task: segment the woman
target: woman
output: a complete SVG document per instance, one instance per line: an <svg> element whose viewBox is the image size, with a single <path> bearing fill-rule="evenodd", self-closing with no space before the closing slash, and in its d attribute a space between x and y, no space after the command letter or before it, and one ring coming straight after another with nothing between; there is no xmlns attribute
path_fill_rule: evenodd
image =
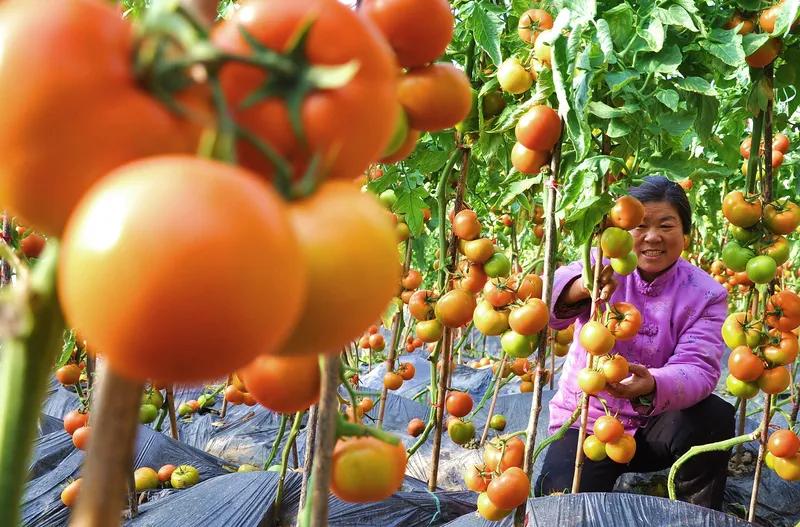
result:
<svg viewBox="0 0 800 527"><path fill-rule="evenodd" d="M598 462L584 460L580 491L612 491L617 477L626 472L648 472L666 469L692 446L731 438L734 431L734 408L712 393L720 377L720 362L724 349L721 332L727 309L726 290L706 273L681 258L685 236L691 230L691 209L683 188L662 176L651 176L629 193L644 203L645 215L641 225L631 231L639 266L631 275L619 276L606 266L601 273L602 299L611 303L622 301L634 304L642 314L643 322L636 338L615 344L614 351L629 360L631 376L619 383L610 384L599 395L636 441L636 455L627 466L608 459ZM676 477L676 490L682 500L720 510L727 473L728 451L696 456L682 466ZM590 294L581 281L582 264L577 262L555 271L551 327L562 330L574 322L576 338L590 314ZM577 421L564 437L549 447L541 473L534 487L536 496L571 490L578 435ZM567 421L579 403L581 391L576 382L577 373L587 365L587 353L575 338L564 366L557 393L550 403L550 433ZM595 419L604 414L602 403L593 396L589 409L589 434Z"/></svg>

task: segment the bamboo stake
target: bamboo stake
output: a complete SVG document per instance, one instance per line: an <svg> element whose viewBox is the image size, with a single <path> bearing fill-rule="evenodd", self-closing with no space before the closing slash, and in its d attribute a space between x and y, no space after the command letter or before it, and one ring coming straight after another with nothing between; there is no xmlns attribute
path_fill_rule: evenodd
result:
<svg viewBox="0 0 800 527"><path fill-rule="evenodd" d="M771 396L765 393L765 400L762 424L760 428L759 449L754 471L754 478L747 518L749 522L754 523L763 463L766 452L766 445L768 440L769 430L769 426L771 415Z"/></svg>
<svg viewBox="0 0 800 527"><path fill-rule="evenodd" d="M503 377L503 371L505 368L507 357L506 353L502 351L501 360L496 375L496 381L494 384L494 388L485 424L480 440L480 446L483 446L486 440L490 426L490 422L492 418L500 388L502 383L500 381Z"/></svg>
<svg viewBox="0 0 800 527"><path fill-rule="evenodd" d="M336 423L339 411L338 393L340 360L338 354L324 355L322 359L321 394L318 410L313 461L311 475L313 479L311 502L312 509L310 527L326 527L328 518L328 500L330 481L332 473L332 455L336 440Z"/></svg>
<svg viewBox="0 0 800 527"><path fill-rule="evenodd" d="M179 434L177 420L176 415L174 393L172 384L166 388L166 398L168 414L170 422L170 430L171 436L175 441L179 440Z"/></svg>
<svg viewBox="0 0 800 527"><path fill-rule="evenodd" d="M318 405L314 404L310 409L306 425L306 448L304 458L300 497L298 510L301 511L305 508L306 493L309 477L311 472L314 455L314 449L316 433L316 426L318 409Z"/></svg>

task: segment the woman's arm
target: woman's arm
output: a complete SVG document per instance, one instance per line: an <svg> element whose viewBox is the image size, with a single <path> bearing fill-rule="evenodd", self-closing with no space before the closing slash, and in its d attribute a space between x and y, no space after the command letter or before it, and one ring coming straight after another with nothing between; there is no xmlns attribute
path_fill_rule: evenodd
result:
<svg viewBox="0 0 800 527"><path fill-rule="evenodd" d="M651 415L656 415L667 411L684 409L698 403L712 393L721 375L720 364L725 346L721 336L721 328L727 314L727 295L723 292L708 302L699 318L680 336L674 353L663 367L648 369L655 380L655 394Z"/></svg>

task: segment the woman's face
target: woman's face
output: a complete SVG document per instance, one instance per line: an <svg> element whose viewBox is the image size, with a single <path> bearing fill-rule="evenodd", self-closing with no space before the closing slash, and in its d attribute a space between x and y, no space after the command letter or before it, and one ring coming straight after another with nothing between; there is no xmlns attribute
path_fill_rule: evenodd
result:
<svg viewBox="0 0 800 527"><path fill-rule="evenodd" d="M652 279L668 268L678 260L684 247L684 239L682 222L676 208L668 202L644 202L645 214L641 225L631 231L634 239L634 249L638 258L638 266L644 278Z"/></svg>

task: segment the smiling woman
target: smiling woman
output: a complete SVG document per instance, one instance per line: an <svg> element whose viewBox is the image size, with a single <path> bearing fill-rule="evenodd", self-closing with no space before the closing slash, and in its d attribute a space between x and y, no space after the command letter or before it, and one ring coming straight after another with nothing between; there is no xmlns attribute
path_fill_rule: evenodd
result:
<svg viewBox="0 0 800 527"><path fill-rule="evenodd" d="M609 264L601 272L601 299L612 305L633 304L641 313L641 323L636 334L628 340L617 339L612 352L625 358L630 364L630 377L607 385L589 405L589 424L606 414L601 398L636 442L635 454L627 465L609 459L585 460L580 485L582 491L611 491L618 476L626 472L649 472L668 467L691 447L732 437L734 428L733 407L711 393L720 377L720 362L724 347L721 337L721 328L726 315L726 291L707 274L680 257L684 244L684 236L691 230L691 209L684 191L679 185L662 176L652 176L630 191L644 206L643 219L629 231L633 238L633 251L639 260L636 269L628 275L616 274ZM683 466L677 477L678 494L682 499L711 508L721 508L729 451L698 455ZM583 264L576 262L555 271L550 327L561 330L574 322L576 335L590 317L590 294L580 279ZM550 404L550 428L552 433L568 420L582 394L577 378L588 362L583 336L573 343L564 365L557 393ZM534 491L538 496L571 487L578 436L578 428L570 428L564 438L550 445Z"/></svg>

